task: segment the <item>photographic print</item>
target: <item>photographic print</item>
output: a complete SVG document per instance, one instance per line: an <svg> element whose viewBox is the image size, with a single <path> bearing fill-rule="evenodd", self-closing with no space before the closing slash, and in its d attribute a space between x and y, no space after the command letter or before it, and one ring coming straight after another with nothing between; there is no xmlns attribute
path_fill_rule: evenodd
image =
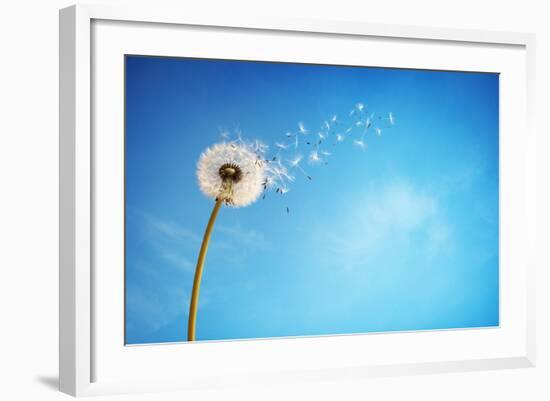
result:
<svg viewBox="0 0 550 401"><path fill-rule="evenodd" d="M126 55L125 64L125 339L127 345L195 341L229 340L410 331L499 327L499 75L490 73L404 69L375 66L353 66Z"/></svg>

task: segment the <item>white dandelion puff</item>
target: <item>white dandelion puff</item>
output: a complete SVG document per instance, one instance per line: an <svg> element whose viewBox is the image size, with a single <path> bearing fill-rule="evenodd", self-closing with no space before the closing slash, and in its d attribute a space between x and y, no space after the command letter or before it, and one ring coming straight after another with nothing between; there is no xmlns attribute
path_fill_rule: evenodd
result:
<svg viewBox="0 0 550 401"><path fill-rule="evenodd" d="M377 136L381 136L382 132L382 131L381 129L377 127L376 129L375 127L375 131Z"/></svg>
<svg viewBox="0 0 550 401"><path fill-rule="evenodd" d="M304 122L299 122L298 125L299 130L298 132L303 134L307 134L307 132L308 132L303 123Z"/></svg>
<svg viewBox="0 0 550 401"><path fill-rule="evenodd" d="M337 134L336 137L336 141L338 142L342 142L344 140L344 136L341 134Z"/></svg>
<svg viewBox="0 0 550 401"><path fill-rule="evenodd" d="M336 123L337 119L337 116L335 115L333 115L331 119L331 123L334 123L332 124Z"/></svg>
<svg viewBox="0 0 550 401"><path fill-rule="evenodd" d="M218 143L207 149L201 155L197 167L197 173L200 190L207 196L217 200L222 199L225 204L235 207L247 206L257 200L262 191L262 183L265 178L265 168L264 163L258 163L258 157L253 148L249 145L230 143Z"/></svg>
<svg viewBox="0 0 550 401"><path fill-rule="evenodd" d="M331 154L329 151L323 150L319 152L321 153L319 154L326 156L330 156Z"/></svg>
<svg viewBox="0 0 550 401"><path fill-rule="evenodd" d="M359 112L362 112L365 106L363 103L358 103L357 102L356 107Z"/></svg>
<svg viewBox="0 0 550 401"><path fill-rule="evenodd" d="M320 132L318 132L318 135L321 140L325 139L326 137L326 135L324 133Z"/></svg>

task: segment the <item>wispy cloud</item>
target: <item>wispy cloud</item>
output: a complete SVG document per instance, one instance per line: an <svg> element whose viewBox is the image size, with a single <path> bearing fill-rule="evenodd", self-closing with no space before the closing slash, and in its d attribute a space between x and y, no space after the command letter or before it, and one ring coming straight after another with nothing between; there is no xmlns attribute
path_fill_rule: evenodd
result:
<svg viewBox="0 0 550 401"><path fill-rule="evenodd" d="M189 297L187 292L180 286L156 286L153 288L145 288L141 286L133 284L127 284L126 291L126 305L129 324L137 324L141 326L143 330L151 333L157 331L179 319L182 323L182 332L185 328L187 311L189 306Z"/></svg>
<svg viewBox="0 0 550 401"><path fill-rule="evenodd" d="M200 236L193 231L177 223L160 219L148 213L141 212L139 214L149 227L151 229L155 231L155 235L162 235L173 240L182 240L187 241L200 242Z"/></svg>
<svg viewBox="0 0 550 401"><path fill-rule="evenodd" d="M142 246L151 248L157 256L170 265L185 272L193 272L194 264L188 255L197 253L201 240L200 236L192 230L173 221L167 221L145 212L141 211L138 212L134 211L131 215L135 223L141 227L140 231L142 235L141 241Z"/></svg>
<svg viewBox="0 0 550 401"><path fill-rule="evenodd" d="M250 228L246 228L238 224L236 225L220 225L215 229L218 231L220 240L216 244L221 247L236 247L252 248L261 250L265 250L271 248L271 244L262 233Z"/></svg>
<svg viewBox="0 0 550 401"><path fill-rule="evenodd" d="M313 231L314 239L319 246L328 250L343 267L351 269L356 265L361 264L378 252L398 251L397 246L414 244L426 257L435 257L448 248L452 240L452 228L446 219L437 196L404 180L397 180L387 183L373 186L354 201L341 216L331 222L332 227L318 226ZM396 255L386 254L386 259Z"/></svg>

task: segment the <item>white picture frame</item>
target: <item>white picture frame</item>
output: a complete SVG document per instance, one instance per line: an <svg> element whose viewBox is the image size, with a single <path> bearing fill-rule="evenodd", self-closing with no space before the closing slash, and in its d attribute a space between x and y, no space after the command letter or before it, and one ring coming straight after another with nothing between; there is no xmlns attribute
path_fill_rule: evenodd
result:
<svg viewBox="0 0 550 401"><path fill-rule="evenodd" d="M529 34L369 24L360 22L322 21L248 17L234 19L188 14L185 9L168 11L152 8L114 8L106 6L79 5L60 10L60 390L73 396L214 387L248 383L267 383L507 368L535 366L534 278L535 208L535 134L532 126L534 106L534 35ZM110 333L122 325L119 301L108 298L121 289L120 279L108 272L97 275L97 262L113 255L96 251L99 242L108 240L116 244L119 239L101 231L110 217L97 210L97 204L105 200L95 196L99 186L105 185L100 172L108 167L121 171L115 142L93 140L96 127L115 130L120 121L103 126L104 109L120 110L120 75L103 73L94 83L104 84L114 90L98 104L92 80L95 73L119 67L108 61L130 50L162 55L177 51L167 38L185 33L186 26L215 31L211 38L243 32L248 35L261 34L264 44L273 52L259 57L284 58L284 53L276 53L280 34L307 42L316 37L379 41L406 46L426 47L411 64L387 57L381 66L396 65L413 68L466 69L503 73L505 81L500 111L521 110L500 120L504 133L516 127L522 135L504 135L500 170L506 172L500 197L507 200L503 214L505 232L501 232L506 267L505 282L501 284L506 323L496 329L435 331L423 334L403 333L211 343L197 346L189 344L128 348ZM238 353L242 358L242 366L220 366L217 371L189 369L185 380L172 377L157 366L182 367L181 346L186 346L187 358L213 358L221 354L225 360ZM399 349L400 344L405 350L433 344L434 352L424 350L425 358L420 353L388 352L385 348ZM354 356L338 357L334 351L343 347L350 349L369 349L369 358L357 351ZM151 30L134 45L126 37L138 38L143 27ZM430 46L437 46L441 60L421 56L434 51ZM300 355L304 363L289 363L285 355ZM254 46L249 51L243 43L241 57L254 57ZM466 54L464 64L452 60L451 53ZM114 313L104 313L104 304L115 305ZM104 193L117 184L116 179L100 189ZM512 87L521 95L508 102ZM208 38L196 37L208 51ZM110 282L116 283L110 293L102 288ZM254 370L247 369L245 363L259 363ZM455 343L454 353L442 351ZM294 60L297 54L288 54L288 60ZM312 358L325 349L319 360ZM492 48L495 54L482 56ZM445 46L452 46L452 52L445 51ZM144 366L155 366L154 371Z"/></svg>

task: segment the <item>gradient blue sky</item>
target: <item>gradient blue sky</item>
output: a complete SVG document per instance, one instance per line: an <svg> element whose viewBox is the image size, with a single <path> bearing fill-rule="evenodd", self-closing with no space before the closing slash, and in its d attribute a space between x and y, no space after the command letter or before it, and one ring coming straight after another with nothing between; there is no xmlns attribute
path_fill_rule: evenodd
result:
<svg viewBox="0 0 550 401"><path fill-rule="evenodd" d="M284 140L286 131L295 131L300 120L314 132L335 113L343 122L358 101L365 103L370 111L386 116L391 110L397 123L388 130L386 120L377 120L383 135L366 134L367 150L363 152L348 140L333 147L327 165L303 167L313 176L312 182L299 175L286 196L272 194L246 208L220 210L203 274L197 325L197 340L208 340L494 326L499 324L498 254L498 74L471 73L127 56L126 63L126 344L182 341L186 339L189 298L200 241L214 202L200 193L194 171L201 151L220 140L219 129L240 130L246 138L266 141Z"/></svg>

